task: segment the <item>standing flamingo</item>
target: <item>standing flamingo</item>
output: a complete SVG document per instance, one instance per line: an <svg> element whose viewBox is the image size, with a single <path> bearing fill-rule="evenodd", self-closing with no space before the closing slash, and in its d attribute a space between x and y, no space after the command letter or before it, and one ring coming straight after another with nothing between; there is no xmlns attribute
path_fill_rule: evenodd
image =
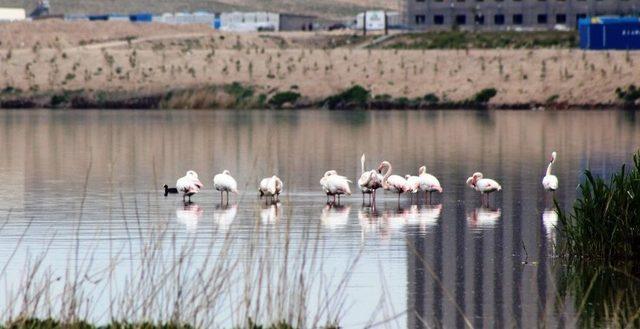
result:
<svg viewBox="0 0 640 329"><path fill-rule="evenodd" d="M183 203L185 200L185 196L188 196L189 200L188 201L190 204L191 200L191 196L198 193L203 186L203 185L198 178L198 174L195 171L189 170L184 177L178 179L176 183L177 190L183 193Z"/></svg>
<svg viewBox="0 0 640 329"><path fill-rule="evenodd" d="M399 175L391 175L392 171L392 166L388 161L384 161L379 164L378 170L380 174L384 168L385 172L382 182L382 187L386 190L394 193L398 193L398 206L400 203L400 195L410 190L407 184L407 180Z"/></svg>
<svg viewBox="0 0 640 329"><path fill-rule="evenodd" d="M358 180L358 184L362 192L363 196L363 205L364 203L364 195L369 193L370 200L370 204L375 204L376 190L382 187L382 176L375 170L365 171L365 154L363 153L361 160L361 167L362 173L360 179Z"/></svg>
<svg viewBox="0 0 640 329"><path fill-rule="evenodd" d="M339 197L343 194L351 195L350 185L348 184L352 182L345 177L338 175L335 170L330 170L332 171L327 171L320 181L322 187L324 192L329 196L333 196L333 203L337 202L336 201L336 196L338 196L338 204L340 201Z"/></svg>
<svg viewBox="0 0 640 329"><path fill-rule="evenodd" d="M466 183L472 188L481 193L483 200L488 202L488 194L498 191L502 189L499 183L492 179L484 178L482 173L476 171L472 176L468 178Z"/></svg>
<svg viewBox="0 0 640 329"><path fill-rule="evenodd" d="M214 186L216 190L221 192L221 203L224 201L223 192L226 192L227 199L226 202L228 205L229 201L229 191L237 195L239 194L237 187L237 183L235 179L231 176L229 170L225 170L220 174L215 175L213 180Z"/></svg>
<svg viewBox="0 0 640 329"><path fill-rule="evenodd" d="M413 201L413 197L419 192L420 183L419 182L419 176L405 175L405 180L406 178L407 184L408 192L410 192L411 201Z"/></svg>
<svg viewBox="0 0 640 329"><path fill-rule="evenodd" d="M558 178L554 175L551 174L552 169L555 162L557 153L554 151L553 153L552 151L550 162L547 168L546 174L542 180L542 184L545 190L548 191L553 192L557 190L558 188Z"/></svg>
<svg viewBox="0 0 640 329"><path fill-rule="evenodd" d="M426 166L421 166L419 169L419 187L420 191L424 191L427 196L428 194L428 201L431 202L431 194L434 192L442 193L443 190L439 181L436 177L430 174L426 173Z"/></svg>
<svg viewBox="0 0 640 329"><path fill-rule="evenodd" d="M262 179L259 187L260 199L264 196L271 197L271 200L277 202L279 201L279 196L283 188L283 183L281 179L275 175L274 176Z"/></svg>

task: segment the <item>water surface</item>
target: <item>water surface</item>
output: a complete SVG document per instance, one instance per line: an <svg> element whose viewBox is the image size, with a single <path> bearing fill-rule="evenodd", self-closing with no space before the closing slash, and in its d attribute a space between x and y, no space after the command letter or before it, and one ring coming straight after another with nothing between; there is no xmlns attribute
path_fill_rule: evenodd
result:
<svg viewBox="0 0 640 329"><path fill-rule="evenodd" d="M563 269L554 256L557 218L541 184L551 150L559 152L555 171L561 186L555 197L565 208L574 200L581 173L587 167L604 176L619 168L640 145L640 127L633 112L411 111L374 112L308 111L1 111L0 116L0 219L0 268L4 294L0 294L0 309L20 308L15 299L28 271L42 254L41 272L48 278L66 277L70 268L112 268L109 280L94 282L87 278L86 299L94 305L83 311L88 318L103 322L120 313L113 305L119 294L133 287L125 274L136 273L137 261L146 259L153 249L158 263L175 263L177 246L185 246L192 268L212 263L223 254L239 264L231 275L242 281L249 260L258 258L276 264L316 262L312 275L319 283L311 289L316 294L326 286L341 291L340 323L347 328L374 325L385 327L420 328L424 326L463 327L518 327L571 325L576 319L576 296L558 297L557 278ZM360 193L342 199L342 207L328 207L317 181L326 170L335 169L357 182L360 154L367 153L367 168L374 168L382 159L392 162L394 173L416 175L421 164L440 179L445 192L433 198L431 206L403 197L399 205L394 195L383 194L375 209L362 204ZM163 197L159 187L172 184L188 170L196 170L205 185L204 191L193 198L194 204L184 206L179 196ZM478 195L464 184L467 177L477 170L501 183L504 190L491 198L489 207L482 207ZM284 179L285 189L280 206L268 206L256 197L259 179L275 174ZM221 206L219 194L212 190L212 177L226 168L237 178L241 195ZM241 320L234 310L237 295L231 294L216 306L228 315L214 319L216 325L228 326ZM168 309L149 313L149 317L165 318ZM321 309L320 302L308 299L309 309ZM339 288L345 272L351 273L343 288ZM164 286L171 286L181 278L172 276Z"/></svg>

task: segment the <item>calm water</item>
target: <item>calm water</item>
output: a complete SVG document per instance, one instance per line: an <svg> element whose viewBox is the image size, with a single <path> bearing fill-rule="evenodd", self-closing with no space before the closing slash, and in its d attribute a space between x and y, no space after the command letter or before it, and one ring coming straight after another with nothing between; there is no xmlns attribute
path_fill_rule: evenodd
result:
<svg viewBox="0 0 640 329"><path fill-rule="evenodd" d="M343 311L339 322L347 328L374 325L385 327L416 328L427 326L462 327L528 327L573 325L579 296L558 294L563 268L553 256L557 219L540 185L551 150L559 151L555 171L561 186L555 197L566 207L574 200L582 169L589 168L604 176L617 169L640 145L640 124L632 112L517 112L431 111L427 112L227 111L1 111L0 116L0 280L0 310L19 307L18 293L30 268L38 264L41 277L56 278L68 276L68 269L111 267L110 280L87 279L84 298L94 304L82 311L91 319L107 322L114 314L115 295L131 289L137 261L144 260L150 249L162 256L155 260L176 262L176 246L187 246L192 269L228 253L231 260L240 262L231 275L240 279L248 269L242 262L256 256L246 250L259 250L261 259L278 263L314 262L314 278L323 285L340 291ZM342 200L343 207L327 207L317 181L326 170L335 169L356 181L360 172L359 157L366 152L368 169L385 160L391 161L395 173L415 175L422 164L442 181L444 193L434 198L432 206L414 205L405 197L399 206L394 195L380 194L376 210L363 206L359 192ZM196 203L185 207L178 196L163 197L159 188L165 183L171 185L189 169L197 171L206 188L192 199ZM488 208L480 207L480 197L465 185L465 179L477 170L502 183L503 191L492 198ZM212 177L226 168L237 178L241 194L227 207L219 206L219 195L212 190ZM281 206L267 206L256 198L258 181L277 173L286 184ZM230 294L218 308L233 314L234 295ZM215 320L217 325L237 324L238 315L228 315ZM148 242L159 236L167 237L151 249ZM343 288L339 284L351 265L352 272ZM320 302L309 299L309 309L321 308ZM53 297L65 289L52 285ZM292 252L282 252L287 238Z"/></svg>

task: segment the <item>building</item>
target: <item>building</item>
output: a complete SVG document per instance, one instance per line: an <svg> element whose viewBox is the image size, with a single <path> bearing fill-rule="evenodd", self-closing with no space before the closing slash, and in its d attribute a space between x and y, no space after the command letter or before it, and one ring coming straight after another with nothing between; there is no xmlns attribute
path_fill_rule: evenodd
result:
<svg viewBox="0 0 640 329"><path fill-rule="evenodd" d="M317 17L313 16L292 14L281 13L279 19L279 31L285 31L314 30Z"/></svg>
<svg viewBox="0 0 640 329"><path fill-rule="evenodd" d="M26 18L26 12L24 9L20 8L0 8L0 22L9 22L14 21L25 20Z"/></svg>
<svg viewBox="0 0 640 329"><path fill-rule="evenodd" d="M409 27L420 30L435 29L447 29L458 28L464 30L538 30L561 29L575 29L580 18L584 18L588 16L613 15L625 16L632 15L640 15L640 0L406 0L406 21Z"/></svg>

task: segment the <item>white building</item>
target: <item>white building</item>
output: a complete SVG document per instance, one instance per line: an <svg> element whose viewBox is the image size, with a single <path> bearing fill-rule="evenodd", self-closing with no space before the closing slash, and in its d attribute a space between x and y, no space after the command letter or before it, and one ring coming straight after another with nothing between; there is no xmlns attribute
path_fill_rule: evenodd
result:
<svg viewBox="0 0 640 329"><path fill-rule="evenodd" d="M220 30L226 31L245 32L265 30L274 31L278 31L280 27L280 15L276 13L262 12L229 12L227 13L222 13L220 17Z"/></svg>
<svg viewBox="0 0 640 329"><path fill-rule="evenodd" d="M9 22L14 21L25 20L26 18L26 13L25 9L19 8L0 8L0 22Z"/></svg>
<svg viewBox="0 0 640 329"><path fill-rule="evenodd" d="M385 16L385 11L375 10L377 11L366 11L366 20L367 30L373 31L378 30L384 30L385 26L385 23L388 23L388 27L392 27L400 25L402 17L399 12L395 12L387 11ZM361 30L363 29L364 17L364 13L359 13L356 18L356 24L355 28Z"/></svg>

